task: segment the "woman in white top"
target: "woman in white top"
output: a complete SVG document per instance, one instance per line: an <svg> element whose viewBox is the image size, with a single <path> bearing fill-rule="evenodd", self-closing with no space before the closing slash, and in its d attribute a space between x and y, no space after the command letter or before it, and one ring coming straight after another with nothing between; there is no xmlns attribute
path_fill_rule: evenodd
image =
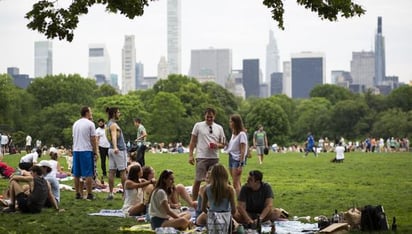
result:
<svg viewBox="0 0 412 234"><path fill-rule="evenodd" d="M174 184L174 176L172 170L164 170L161 174L150 197L149 210L151 226L153 230L160 227L171 227L176 228L180 230L185 230L189 226L190 222L191 214L185 211L178 214L171 209L170 206L168 197Z"/></svg>
<svg viewBox="0 0 412 234"><path fill-rule="evenodd" d="M232 131L232 135L228 146L227 151L229 155L229 164L230 174L232 178L233 182L233 186L235 189L237 195L239 195L241 187L241 180L242 168L245 164L248 146L248 141L246 131L243 124L242 118L237 114L235 114L230 116L230 127Z"/></svg>
<svg viewBox="0 0 412 234"><path fill-rule="evenodd" d="M143 190L142 188L150 184L154 184L156 179L152 179L147 181L140 179L143 173L140 165L137 164L130 167L129 171L128 176L125 182L124 197L124 202L122 210L126 215L131 216L136 216L144 214L146 211L146 206L143 201Z"/></svg>

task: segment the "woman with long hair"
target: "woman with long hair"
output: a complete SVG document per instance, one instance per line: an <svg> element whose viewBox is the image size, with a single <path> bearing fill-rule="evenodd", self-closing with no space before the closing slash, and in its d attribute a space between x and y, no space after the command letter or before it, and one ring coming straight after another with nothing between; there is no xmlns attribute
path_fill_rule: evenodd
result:
<svg viewBox="0 0 412 234"><path fill-rule="evenodd" d="M141 180L142 174L142 170L140 165L135 165L130 168L127 178L125 182L124 193L124 203L122 209L123 212L129 216L135 216L144 214L146 211L146 206L143 200L143 187L144 187L150 184L154 184L156 182L155 179L147 180Z"/></svg>
<svg viewBox="0 0 412 234"><path fill-rule="evenodd" d="M231 217L235 214L236 210L235 199L235 192L233 188L228 181L228 174L226 168L220 164L216 164L211 171L209 185L207 185L203 194L202 207L202 211L208 214L208 219L213 218L216 213L227 213L227 223L223 224L223 229L218 229L221 231L230 230L231 221ZM212 220L208 220L208 230L209 228L209 224L214 222ZM209 232L213 232L210 229Z"/></svg>
<svg viewBox="0 0 412 234"><path fill-rule="evenodd" d="M174 176L173 171L169 170L164 170L160 175L153 190L151 194L149 206L149 213L151 217L150 222L153 230L160 227L172 227L180 230L184 230L190 225L190 221L191 215L189 212L183 212L178 214L172 210L169 203L168 194L171 194L174 183Z"/></svg>
<svg viewBox="0 0 412 234"><path fill-rule="evenodd" d="M244 127L242 119L240 115L236 114L230 116L230 127L232 131L232 135L227 148L227 151L229 155L229 166L230 174L232 178L234 187L237 195L239 195L241 186L241 181L242 169L245 164L246 156L247 158L248 141L246 131Z"/></svg>

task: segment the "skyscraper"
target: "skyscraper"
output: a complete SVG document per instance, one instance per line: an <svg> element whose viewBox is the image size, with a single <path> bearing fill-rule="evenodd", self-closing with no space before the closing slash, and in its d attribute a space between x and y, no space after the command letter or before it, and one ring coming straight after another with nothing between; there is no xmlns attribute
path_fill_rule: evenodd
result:
<svg viewBox="0 0 412 234"><path fill-rule="evenodd" d="M377 31L375 37L375 71L374 84L375 86L379 85L383 85L382 84L385 79L386 74L385 73L385 45L384 38L382 32L382 17L378 17Z"/></svg>
<svg viewBox="0 0 412 234"><path fill-rule="evenodd" d="M122 51L122 93L125 94L136 89L136 74L135 69L136 59L135 40L135 36L133 35L126 35L124 45Z"/></svg>
<svg viewBox="0 0 412 234"><path fill-rule="evenodd" d="M168 78L168 74L167 63L166 58L163 56L162 56L159 61L158 65L158 69L157 73L158 79L166 79Z"/></svg>
<svg viewBox="0 0 412 234"><path fill-rule="evenodd" d="M225 84L231 73L232 69L232 53L230 49L210 49L191 50L191 61L189 75L195 77L200 81L205 80L210 81L214 81L223 87L225 87Z"/></svg>
<svg viewBox="0 0 412 234"><path fill-rule="evenodd" d="M309 98L310 91L317 85L321 85L325 83L326 76L325 59L323 53L304 52L302 53L293 54L291 58L292 98Z"/></svg>
<svg viewBox="0 0 412 234"><path fill-rule="evenodd" d="M265 81L267 82L271 82L271 74L275 72L279 72L280 70L279 63L280 63L278 47L277 48L277 43L274 37L273 32L271 29L269 32L269 42L266 48L266 68Z"/></svg>
<svg viewBox="0 0 412 234"><path fill-rule="evenodd" d="M282 93L286 95L291 98L292 96L291 70L291 62L289 61L284 61L283 64L283 74L282 78L283 84Z"/></svg>
<svg viewBox="0 0 412 234"><path fill-rule="evenodd" d="M282 94L283 90L283 74L279 72L275 72L271 74L270 85L270 93L271 97L273 95Z"/></svg>
<svg viewBox="0 0 412 234"><path fill-rule="evenodd" d="M181 0L168 0L167 3L167 50L168 72L170 74L181 74Z"/></svg>
<svg viewBox="0 0 412 234"><path fill-rule="evenodd" d="M139 62L135 64L135 90L144 89L145 85L144 78L144 64L140 62Z"/></svg>
<svg viewBox="0 0 412 234"><path fill-rule="evenodd" d="M260 97L260 85L259 81L260 75L259 59L244 59L243 62L243 85L245 89L246 98L253 96L256 97Z"/></svg>
<svg viewBox="0 0 412 234"><path fill-rule="evenodd" d="M352 59L350 64L351 68L351 75L353 80L352 85L359 85L360 89L358 90L363 90L364 88L368 89L369 88L373 88L374 84L375 64L375 55L373 51L363 51L359 52L352 52ZM363 88L360 86L364 86Z"/></svg>
<svg viewBox="0 0 412 234"><path fill-rule="evenodd" d="M89 47L89 66L88 77L91 78L96 79L97 76L101 77L105 77L103 79L104 83L110 83L111 74L110 61L110 57L106 48L104 44L90 44Z"/></svg>
<svg viewBox="0 0 412 234"><path fill-rule="evenodd" d="M53 53L52 42L50 41L36 41L35 44L35 70L34 72L35 78L40 77L44 77L47 75L52 75L53 73Z"/></svg>

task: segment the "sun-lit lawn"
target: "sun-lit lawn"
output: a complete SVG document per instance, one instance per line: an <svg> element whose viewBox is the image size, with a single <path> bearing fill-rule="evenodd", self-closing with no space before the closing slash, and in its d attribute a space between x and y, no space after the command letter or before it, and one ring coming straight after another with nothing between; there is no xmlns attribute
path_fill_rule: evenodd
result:
<svg viewBox="0 0 412 234"><path fill-rule="evenodd" d="M344 163L337 164L328 162L334 154L322 154L316 159L312 154L305 158L299 153L276 154L272 152L265 159L263 164L259 165L255 154L249 160L242 177L244 182L249 170L258 169L264 173L264 180L271 184L275 192L275 206L283 208L289 212L291 216L315 216L322 215L331 216L335 209L342 211L346 210L354 204L360 207L370 204L375 205L379 204L383 205L389 220L396 216L398 223L398 233L412 233L412 175L411 171L412 153L346 153ZM119 227L129 227L138 223L130 218L103 217L89 216L88 213L97 212L101 209L119 209L122 204L121 195L117 193L115 201L105 201L106 194L98 193L96 201L74 200L74 192L62 191L62 207L66 212L58 213L50 209L45 209L43 213L34 215L12 214L0 214L0 233L111 233L120 232ZM146 156L146 163L153 166L158 174L164 169L172 169L175 173L175 182L191 185L195 168L188 163L188 154L148 154ZM17 166L20 155L5 156L4 161L13 166ZM5 190L8 180L0 179L0 189ZM227 166L227 155L221 155L221 162ZM60 162L65 166L65 161L61 158ZM72 181L66 183L72 186Z"/></svg>

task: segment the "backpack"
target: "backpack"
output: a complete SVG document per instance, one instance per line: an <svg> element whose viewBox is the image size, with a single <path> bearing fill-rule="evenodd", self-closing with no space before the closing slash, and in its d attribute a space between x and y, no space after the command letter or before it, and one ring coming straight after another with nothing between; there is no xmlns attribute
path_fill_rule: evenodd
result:
<svg viewBox="0 0 412 234"><path fill-rule="evenodd" d="M364 231L371 231L388 230L388 224L385 212L384 211L383 206L380 205L376 206L368 205L366 206L365 206L361 213L361 230Z"/></svg>

